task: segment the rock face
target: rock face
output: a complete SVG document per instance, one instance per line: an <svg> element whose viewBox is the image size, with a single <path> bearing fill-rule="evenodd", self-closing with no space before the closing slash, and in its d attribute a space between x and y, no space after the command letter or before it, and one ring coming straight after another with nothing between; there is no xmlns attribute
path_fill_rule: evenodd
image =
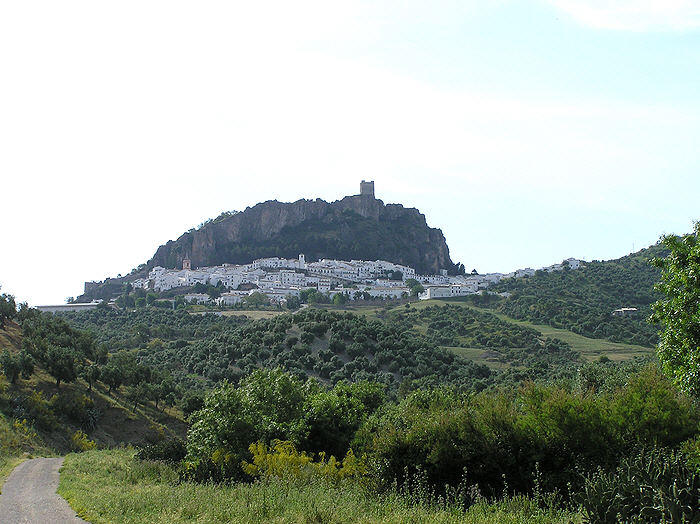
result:
<svg viewBox="0 0 700 524"><path fill-rule="evenodd" d="M188 254L194 267L218 265L223 263L244 264L263 257L277 257L293 258L304 252L308 260L330 258L346 260L357 259L371 260L382 259L414 267L421 274L437 273L442 269L453 271L455 267L450 258L448 248L441 230L428 227L424 216L417 209L395 204L387 205L370 195L355 195L330 203L320 200L302 200L292 203L269 201L261 203L242 212L207 224L159 247L152 259L147 264L147 269L157 266L172 268L182 266L182 261Z"/></svg>

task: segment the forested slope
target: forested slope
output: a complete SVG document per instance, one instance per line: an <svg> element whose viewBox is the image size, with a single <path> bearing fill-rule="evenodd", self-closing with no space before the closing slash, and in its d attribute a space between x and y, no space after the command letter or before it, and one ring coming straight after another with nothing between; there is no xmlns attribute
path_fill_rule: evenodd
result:
<svg viewBox="0 0 700 524"><path fill-rule="evenodd" d="M396 388L407 379L417 386L449 384L462 388L479 390L497 383L558 375L581 361L566 342L544 336L538 331L500 320L492 314L457 305L423 307L382 308L380 318L346 311L332 311L310 308L303 311L255 321L212 314L200 315L152 308L130 311L107 309L68 314L64 317L75 327L91 331L111 352L136 349L140 362L169 373L181 385L207 387L224 379L234 382L260 368L281 368L303 379L312 377L329 384L345 380L352 382L371 379ZM481 348L490 351L492 358L504 364L507 370L495 370L457 355L447 347Z"/></svg>
<svg viewBox="0 0 700 524"><path fill-rule="evenodd" d="M646 321L651 311L650 305L659 298L653 288L660 277L660 271L649 263L654 257L662 257L666 254L662 246L656 245L616 260L587 262L581 269L550 272L538 271L533 277L504 280L492 289L499 292L507 292L511 295L497 306L500 311L514 318L566 329L590 337L651 347L658 339L657 328ZM611 315L612 311L624 307L638 308L638 314L628 317L618 317Z"/></svg>

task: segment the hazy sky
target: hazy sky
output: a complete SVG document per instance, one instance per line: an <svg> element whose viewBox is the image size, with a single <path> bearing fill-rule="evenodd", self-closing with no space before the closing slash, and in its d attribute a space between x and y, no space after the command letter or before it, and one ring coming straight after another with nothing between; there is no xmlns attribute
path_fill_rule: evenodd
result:
<svg viewBox="0 0 700 524"><path fill-rule="evenodd" d="M378 199L421 209L431 226L443 230L453 259L484 273L547 265L571 256L588 260L615 258L655 242L661 234L689 232L700 211L700 2L673 0L586 0L295 2L69 1L0 1L0 286L33 305L61 302L82 292L83 281L126 273L152 256L157 246L225 210L242 210L263 200L336 199L358 192L360 179L374 180Z"/></svg>

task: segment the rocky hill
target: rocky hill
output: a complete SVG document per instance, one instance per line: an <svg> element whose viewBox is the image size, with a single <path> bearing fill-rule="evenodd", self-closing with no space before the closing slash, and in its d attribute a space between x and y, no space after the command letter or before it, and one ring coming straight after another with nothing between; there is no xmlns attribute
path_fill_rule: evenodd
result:
<svg viewBox="0 0 700 524"><path fill-rule="evenodd" d="M321 200L301 200L291 203L268 201L234 214L211 221L159 247L145 268L161 266L169 268L180 267L185 256L189 255L194 267L218 265L223 263L246 264L257 258L274 256L292 258L303 252L308 260L324 258L373 260L382 259L414 267L419 273L436 273L443 269L455 271L444 236L440 230L428 226L424 215L414 208L406 208L397 204L386 204L370 195L355 195L331 203Z"/></svg>

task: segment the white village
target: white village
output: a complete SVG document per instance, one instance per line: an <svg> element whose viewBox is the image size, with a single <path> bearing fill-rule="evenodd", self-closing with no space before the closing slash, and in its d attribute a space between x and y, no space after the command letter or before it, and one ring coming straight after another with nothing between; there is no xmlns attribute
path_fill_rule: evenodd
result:
<svg viewBox="0 0 700 524"><path fill-rule="evenodd" d="M478 293L505 278L517 278L534 275L536 270L528 268L508 273L473 274L450 276L445 269L438 275L420 275L411 267L383 260L370 261L358 260L349 261L325 259L309 263L301 253L297 259L263 258L244 265L227 264L193 269L189 257L184 258L182 269L168 269L158 266L149 271L148 278L139 279L132 282L132 287L161 292L177 288L193 287L198 284L216 286L225 289L215 300L206 293L185 293L184 300L191 303L230 306L239 304L248 296L258 293L266 296L272 304L286 305L288 297L298 297L304 289L313 289L333 299L338 294L344 295L343 300L401 299L410 295L412 285L417 282L423 289L418 296L421 300L462 296ZM541 269L545 271L557 271L565 268L578 269L582 262L571 257L563 262Z"/></svg>

